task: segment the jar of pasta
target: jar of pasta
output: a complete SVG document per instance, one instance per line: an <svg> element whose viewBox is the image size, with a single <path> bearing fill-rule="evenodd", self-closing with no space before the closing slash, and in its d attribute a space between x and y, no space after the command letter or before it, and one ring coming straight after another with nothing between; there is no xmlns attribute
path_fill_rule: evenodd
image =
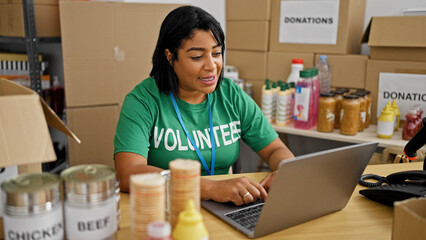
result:
<svg viewBox="0 0 426 240"><path fill-rule="evenodd" d="M335 111L336 101L334 97L334 93L329 92L331 93L321 93L320 96L319 102L318 113L317 130L321 132L332 132L334 129L335 115Z"/></svg>
<svg viewBox="0 0 426 240"><path fill-rule="evenodd" d="M343 95L348 95L350 91L348 88L338 88L335 90L339 91L343 91Z"/></svg>
<svg viewBox="0 0 426 240"><path fill-rule="evenodd" d="M334 129L339 129L340 127L340 123L341 115L340 117L341 112L343 99L344 91L345 90L339 89L336 90L331 92L334 93L334 97L336 102L335 109L335 116Z"/></svg>
<svg viewBox="0 0 426 240"><path fill-rule="evenodd" d="M358 95L360 104L360 114L358 128L358 132L359 132L363 131L366 125L366 120L367 104L366 93L362 91L358 91L354 94L357 95Z"/></svg>
<svg viewBox="0 0 426 240"><path fill-rule="evenodd" d="M372 102L371 91L367 90L365 90L367 102L367 109L366 120L366 124L365 128L368 128L370 124L371 116L371 106Z"/></svg>
<svg viewBox="0 0 426 240"><path fill-rule="evenodd" d="M344 98L342 104L341 117L340 128L340 132L341 134L350 135L355 135L358 131L360 103L357 95L344 95Z"/></svg>

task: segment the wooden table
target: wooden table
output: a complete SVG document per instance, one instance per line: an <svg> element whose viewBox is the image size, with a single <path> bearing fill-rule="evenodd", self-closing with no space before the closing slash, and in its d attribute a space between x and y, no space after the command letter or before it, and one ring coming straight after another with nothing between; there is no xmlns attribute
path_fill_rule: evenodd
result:
<svg viewBox="0 0 426 240"><path fill-rule="evenodd" d="M384 239L391 240L393 215L393 208L381 204L367 199L358 193L363 187L358 185L353 194L346 207L342 210L302 224L277 232L258 239L295 239L304 240L308 239L323 240L349 240L370 239L379 240ZM248 239L247 237L209 213L202 208L203 219L209 233L209 239L213 240L220 239ZM396 172L410 170L422 170L423 162L416 162L414 163L368 165L364 173L372 173L384 176ZM130 226L130 203L128 194L122 193L120 205L122 214L121 216L120 229L117 233L117 239L131 239ZM262 172L257 173L211 176L205 178L214 179L223 179L241 176L243 175L259 181L268 173Z"/></svg>

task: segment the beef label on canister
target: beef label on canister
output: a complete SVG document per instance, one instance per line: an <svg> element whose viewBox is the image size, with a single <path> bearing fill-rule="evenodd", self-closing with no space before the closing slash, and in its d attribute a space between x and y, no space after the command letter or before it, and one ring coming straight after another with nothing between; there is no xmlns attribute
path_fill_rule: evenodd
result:
<svg viewBox="0 0 426 240"><path fill-rule="evenodd" d="M2 206L4 213L3 217L4 235L5 239L9 240L18 239L32 239L55 240L64 240L63 214L60 196L60 182L58 176L50 173L32 173L30 174L22 174L16 177L3 182L1 186L4 205Z"/></svg>
<svg viewBox="0 0 426 240"><path fill-rule="evenodd" d="M63 184L64 192L64 210L65 220L66 238L70 240L89 239L93 240L108 239L114 239L118 224L117 194L120 194L116 190L116 175L114 169L105 165L97 164L91 164L89 165L78 165L67 169L61 173L61 180Z"/></svg>

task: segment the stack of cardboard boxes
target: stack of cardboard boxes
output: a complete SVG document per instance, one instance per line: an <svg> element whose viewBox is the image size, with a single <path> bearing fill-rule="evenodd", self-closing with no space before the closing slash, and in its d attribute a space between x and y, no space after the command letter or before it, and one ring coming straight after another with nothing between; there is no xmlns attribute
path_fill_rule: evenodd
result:
<svg viewBox="0 0 426 240"><path fill-rule="evenodd" d="M86 163L99 163L113 166L113 141L121 105L126 94L149 75L152 66L151 61L160 27L162 21L168 13L178 5L160 4L139 4L111 2L60 1L60 9L65 88L67 120L70 127L82 140L81 144L69 143L69 161L70 165Z"/></svg>
<svg viewBox="0 0 426 240"><path fill-rule="evenodd" d="M285 81L291 70L291 62L293 58L303 58L305 68L312 68L319 59L319 55L327 55L327 59L332 69L332 76L331 83L332 87L342 87L354 89L366 89L371 91L372 96L371 123L377 124L379 73L403 73L426 74L426 16L408 16L374 17L363 36L364 13L366 4L365 0L316 1L264 0L226 0L227 40L228 47L226 64L235 66L239 69L240 77L253 84L254 99L260 105L262 85L267 77L274 81L281 80ZM288 26L282 27L283 23L292 22L314 21L325 4L331 4L338 5L337 32L334 44L325 44L309 43L310 39L306 39L306 43L291 42L293 32L287 32ZM300 8L309 9L309 4L317 4L318 8L305 15L301 14L294 17L292 12L286 11L292 4L300 4ZM361 42L368 43L371 49L370 57L360 54ZM304 38L306 32L300 31L300 39Z"/></svg>
<svg viewBox="0 0 426 240"><path fill-rule="evenodd" d="M370 49L370 58L367 63L366 88L371 91L373 100L372 104L371 123L377 123L377 112L381 113L377 105L379 78L380 73L396 73L419 74L426 74L426 16L394 16L390 17L373 17L363 36L363 42L368 42ZM407 113L401 112L401 117ZM424 93L424 89L419 91Z"/></svg>
<svg viewBox="0 0 426 240"><path fill-rule="evenodd" d="M37 36L42 37L56 37L60 36L59 8L58 4L58 0L34 0L34 7L35 23L37 31ZM0 36L15 37L25 37L24 15L23 12L22 0L0 0Z"/></svg>
<svg viewBox="0 0 426 240"><path fill-rule="evenodd" d="M287 0L253 0L249 2L242 0L227 0L226 5L227 15L227 38L228 48L226 64L236 66L240 72L240 77L253 84L255 101L259 104L261 96L261 88L266 77L274 81L281 80L286 81L291 69L291 62L293 58L303 58L305 68L312 68L320 55L326 54L333 70L332 87L365 88L365 75L367 56L357 55L360 51L365 5L365 0L344 0L338 1L338 19L336 44L284 43L279 41L280 36L287 33L280 33L281 15L281 4Z"/></svg>
<svg viewBox="0 0 426 240"><path fill-rule="evenodd" d="M239 77L245 80L253 85L253 97L257 103L260 103L261 94L260 90L267 75L267 63L269 47L269 36L271 20L271 0L226 0L226 7L226 64L236 66L239 71Z"/></svg>

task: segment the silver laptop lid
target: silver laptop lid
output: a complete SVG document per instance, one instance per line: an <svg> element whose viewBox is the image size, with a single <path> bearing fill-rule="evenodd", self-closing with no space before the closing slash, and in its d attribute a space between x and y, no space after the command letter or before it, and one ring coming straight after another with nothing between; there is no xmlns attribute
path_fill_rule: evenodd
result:
<svg viewBox="0 0 426 240"><path fill-rule="evenodd" d="M370 159L378 144L377 142L357 144L300 156L293 159L284 161L281 163L270 190L254 232L254 237L258 237L293 226L325 215L340 210L345 207L356 186L359 179Z"/></svg>

